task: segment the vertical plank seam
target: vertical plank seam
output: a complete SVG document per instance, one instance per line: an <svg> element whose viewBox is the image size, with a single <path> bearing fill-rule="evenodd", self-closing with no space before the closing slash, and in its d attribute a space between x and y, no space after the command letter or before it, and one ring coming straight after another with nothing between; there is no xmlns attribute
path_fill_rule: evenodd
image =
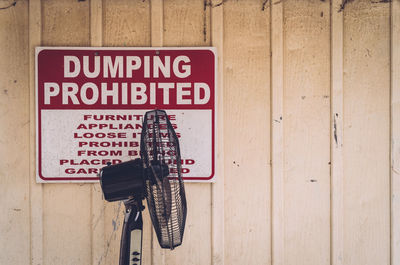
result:
<svg viewBox="0 0 400 265"><path fill-rule="evenodd" d="M389 261L390 265L394 264L393 263L392 258L392 244L393 234L392 236L393 226L392 218L393 210L392 212L393 205L392 201L393 187L393 176L391 168L392 168L392 158L393 154L392 145L393 127L392 123L393 119L393 110L392 106L393 90L393 45L392 47L393 41L393 15L394 17L393 10L393 6L390 1L389 11L390 19L389 23L390 30L389 35L390 33L390 44L389 42L390 50L390 63L389 67L390 71L390 87L389 100L390 104L389 111L389 151L390 149L389 158L389 178L390 176L389 183L389 196L390 194L389 203L389 243Z"/></svg>
<svg viewBox="0 0 400 265"><path fill-rule="evenodd" d="M271 167L271 214L272 218L271 227L271 263L274 265L284 265L284 186L283 159L283 131L285 118L283 114L283 65L284 61L283 56L284 39L283 28L283 2L270 4L271 11L271 49L272 53L271 64L271 130L271 156L272 160Z"/></svg>
<svg viewBox="0 0 400 265"><path fill-rule="evenodd" d="M331 4L331 65L331 133L330 139L331 153L331 265L342 265L344 257L343 240L343 180L343 118L343 32L343 12L337 12L342 4L342 0L334 0Z"/></svg>
<svg viewBox="0 0 400 265"><path fill-rule="evenodd" d="M163 46L163 38L164 16L164 11L163 0L150 0L150 18L151 28L150 26L151 34L151 47L157 46L159 47ZM149 264L156 265L165 265L165 256L163 252L164 250L159 249L155 250L155 244L159 244L157 240L155 240L156 236L154 231L155 230L151 229L151 263ZM155 256L157 250L161 256L160 264L155 264Z"/></svg>
<svg viewBox="0 0 400 265"><path fill-rule="evenodd" d="M211 3L211 45L217 48L217 84L217 153L218 151L217 159L217 181L211 184L211 200L212 204L211 215L211 231L212 235L211 250L211 264L216 265L224 265L224 167L224 157L223 152L224 148L223 137L223 89L224 91L223 82L223 31L224 27L223 18L223 4Z"/></svg>
<svg viewBox="0 0 400 265"><path fill-rule="evenodd" d="M391 133L390 146L391 150L390 154L391 198L390 235L391 233L390 240L390 256L391 264L395 265L400 263L400 229L399 225L400 219L400 205L398 202L398 197L400 194L400 184L399 180L400 176L400 98L400 47L400 5L399 1L393 1L391 4L391 42L390 46L391 62L390 66L391 70L391 117L390 129Z"/></svg>
<svg viewBox="0 0 400 265"><path fill-rule="evenodd" d="M42 184L36 184L36 118L35 103L35 47L41 44L41 27L42 23L41 18L41 4L40 0L32 0L28 2L29 40L29 47L28 51L29 55L29 101L30 123L29 150L30 161L29 168L29 193L30 207L29 211L30 221L30 264L43 264L43 195Z"/></svg>
<svg viewBox="0 0 400 265"><path fill-rule="evenodd" d="M104 252L104 228L104 202L100 198L96 197L96 189L95 185L99 185L96 183L92 184L87 184L91 186L90 193L90 215L91 247L90 246L91 254L91 260L92 264L98 264L102 263ZM90 46L102 46L102 34L103 36L102 27L102 21L103 15L102 0L90 0ZM100 252L96 249L100 241L103 245L99 247L101 248ZM98 229L99 230L100 238L96 238ZM96 212L99 210L100 208L100 212ZM103 215L103 221L101 219ZM98 221L100 225L97 224Z"/></svg>

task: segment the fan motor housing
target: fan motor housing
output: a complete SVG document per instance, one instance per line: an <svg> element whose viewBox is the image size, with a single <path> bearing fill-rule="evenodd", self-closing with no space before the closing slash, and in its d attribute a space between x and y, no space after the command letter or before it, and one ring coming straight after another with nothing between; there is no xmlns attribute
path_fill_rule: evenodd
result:
<svg viewBox="0 0 400 265"><path fill-rule="evenodd" d="M110 165L102 168L99 174L100 182L103 192L105 199L110 202L114 201L123 200L127 199L133 195L139 199L144 199L144 193L143 164L141 159L136 159L114 165Z"/></svg>

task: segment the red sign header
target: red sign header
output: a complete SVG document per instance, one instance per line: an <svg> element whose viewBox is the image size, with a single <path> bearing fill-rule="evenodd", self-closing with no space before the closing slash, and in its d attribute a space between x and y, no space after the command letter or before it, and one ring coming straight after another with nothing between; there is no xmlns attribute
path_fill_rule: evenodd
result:
<svg viewBox="0 0 400 265"><path fill-rule="evenodd" d="M214 76L215 68L207 62L214 61L214 53L209 50L125 50L122 55L119 50L81 50L43 50L38 53L37 58L41 73L38 77L38 103L42 109L151 109L158 108L163 109L167 108L182 109L211 109L214 105L214 99L211 95L211 89L215 84Z"/></svg>

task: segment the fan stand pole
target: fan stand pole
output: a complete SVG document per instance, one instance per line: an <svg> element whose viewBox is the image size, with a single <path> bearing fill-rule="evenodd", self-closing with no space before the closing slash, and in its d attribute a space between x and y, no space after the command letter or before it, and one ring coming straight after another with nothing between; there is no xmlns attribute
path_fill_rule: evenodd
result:
<svg viewBox="0 0 400 265"><path fill-rule="evenodd" d="M144 207L141 200L130 199L124 201L125 207L125 215L122 232L120 248L120 252L119 265L141 265L142 249L142 238L143 228L142 211Z"/></svg>

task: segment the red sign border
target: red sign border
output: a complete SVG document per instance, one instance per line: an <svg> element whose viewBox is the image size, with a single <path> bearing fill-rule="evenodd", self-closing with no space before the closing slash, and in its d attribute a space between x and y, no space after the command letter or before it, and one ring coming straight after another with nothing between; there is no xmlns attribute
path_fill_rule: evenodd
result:
<svg viewBox="0 0 400 265"><path fill-rule="evenodd" d="M211 174L208 178L198 177L187 177L183 178L185 182L215 182L216 178L215 174L216 170L216 144L217 140L216 125L217 120L216 111L218 107L217 94L217 62L217 52L215 47L53 47L39 46L35 48L35 87L36 131L36 179L37 183L95 183L99 181L99 177L87 177L65 178L64 177L58 178L53 177L49 178L43 176L41 170L42 166L41 161L42 154L41 149L42 145L41 136L41 113L39 113L38 94L38 56L41 51L46 50L147 50L151 51L166 50L208 50L212 52L214 56L214 109L212 109L212 142L211 151L212 155L211 162Z"/></svg>

